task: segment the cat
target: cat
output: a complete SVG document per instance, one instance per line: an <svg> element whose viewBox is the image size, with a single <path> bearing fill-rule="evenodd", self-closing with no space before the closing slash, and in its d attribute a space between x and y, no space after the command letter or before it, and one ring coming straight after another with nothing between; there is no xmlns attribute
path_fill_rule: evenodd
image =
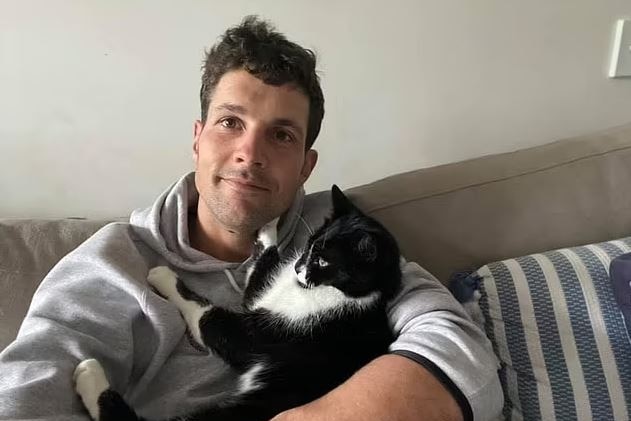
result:
<svg viewBox="0 0 631 421"><path fill-rule="evenodd" d="M254 263L249 272L242 308L238 312L214 306L207 300L189 291L168 267L162 266L151 269L147 280L160 294L177 306L186 322L192 339L219 355L239 373L239 390L226 402L176 419L223 421L267 421L282 411L305 404L320 397L342 383L366 363L385 353L394 338L387 321L386 304L399 290L401 283L400 254L396 240L380 223L364 214L334 185L331 190L333 210L322 226L310 236L304 249L290 258L281 259L277 247L277 219L260 229L254 247ZM76 389L93 419L99 421L113 421L142 420L110 386L99 362L90 358L78 364L74 376Z"/></svg>

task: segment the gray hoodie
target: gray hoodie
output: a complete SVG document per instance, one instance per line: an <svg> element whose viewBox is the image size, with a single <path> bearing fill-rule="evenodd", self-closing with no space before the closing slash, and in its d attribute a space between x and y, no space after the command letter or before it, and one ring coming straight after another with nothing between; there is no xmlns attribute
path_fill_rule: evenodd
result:
<svg viewBox="0 0 631 421"><path fill-rule="evenodd" d="M102 363L112 385L144 417L159 419L181 415L210 402L220 401L237 387L235 372L218 357L192 345L187 336L185 325L176 308L151 290L146 282L147 270L158 265L169 265L189 288L218 306L235 307L240 305L246 272L251 262L231 263L221 261L190 247L188 235L189 212L195 209L198 197L192 173L183 177L159 197L152 207L134 212L129 223L113 223L106 226L60 261L44 279L37 291L15 341L0 354L0 420L89 420L88 416L73 389L72 374L77 363L86 358L96 358ZM438 281L414 263L402 263L405 287L389 307L389 317L397 339L391 346L391 351L415 360L433 372L452 392L463 409L481 420L494 418L501 411L502 395L497 376L497 366L490 344L484 335L468 318L461 307ZM301 247L311 232L321 224L329 212L330 199L328 191L305 196L301 190L279 225L279 247L282 255Z"/></svg>

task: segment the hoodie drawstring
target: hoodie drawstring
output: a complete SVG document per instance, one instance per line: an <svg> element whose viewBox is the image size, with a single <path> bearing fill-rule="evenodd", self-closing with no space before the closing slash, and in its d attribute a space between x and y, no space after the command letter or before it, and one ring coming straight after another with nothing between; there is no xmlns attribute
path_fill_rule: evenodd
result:
<svg viewBox="0 0 631 421"><path fill-rule="evenodd" d="M309 236L313 235L314 233L311 227L310 226L304 219L301 215L298 215L299 220L304 224L306 228L309 233Z"/></svg>
<svg viewBox="0 0 631 421"><path fill-rule="evenodd" d="M224 274L225 274L234 290L241 294L243 293L243 289L239 287L233 275L228 269L224 269Z"/></svg>

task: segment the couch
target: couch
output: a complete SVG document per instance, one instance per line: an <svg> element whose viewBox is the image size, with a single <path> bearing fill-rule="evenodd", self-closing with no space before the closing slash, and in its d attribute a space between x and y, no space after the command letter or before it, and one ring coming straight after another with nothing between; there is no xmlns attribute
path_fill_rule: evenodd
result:
<svg viewBox="0 0 631 421"><path fill-rule="evenodd" d="M601 132L558 141L541 146L403 173L348 190L350 198L369 214L383 222L396 236L406 257L417 262L434 274L446 285L455 273L475 274L466 279L478 281L485 277L476 270L493 262L561 248L606 241L631 235L631 124ZM13 340L39 282L58 260L109 221L74 219L45 220L0 218L0 350ZM505 411L507 417L537 419L536 414L528 414L527 397L520 404ZM501 364L511 366L500 354L508 352L494 345ZM495 328L486 322L487 333L492 336ZM486 318L494 319L487 306ZM511 379L505 376L502 385ZM629 397L626 389L621 395Z"/></svg>

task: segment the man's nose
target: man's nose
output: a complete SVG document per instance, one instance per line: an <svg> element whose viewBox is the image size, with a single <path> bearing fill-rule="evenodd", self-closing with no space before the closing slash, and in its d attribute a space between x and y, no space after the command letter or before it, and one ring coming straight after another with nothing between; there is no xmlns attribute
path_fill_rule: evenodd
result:
<svg viewBox="0 0 631 421"><path fill-rule="evenodd" d="M259 130L252 130L245 133L239 138L237 148L235 152L235 159L237 163L242 164L264 168L267 166L267 159L265 147L265 134Z"/></svg>

